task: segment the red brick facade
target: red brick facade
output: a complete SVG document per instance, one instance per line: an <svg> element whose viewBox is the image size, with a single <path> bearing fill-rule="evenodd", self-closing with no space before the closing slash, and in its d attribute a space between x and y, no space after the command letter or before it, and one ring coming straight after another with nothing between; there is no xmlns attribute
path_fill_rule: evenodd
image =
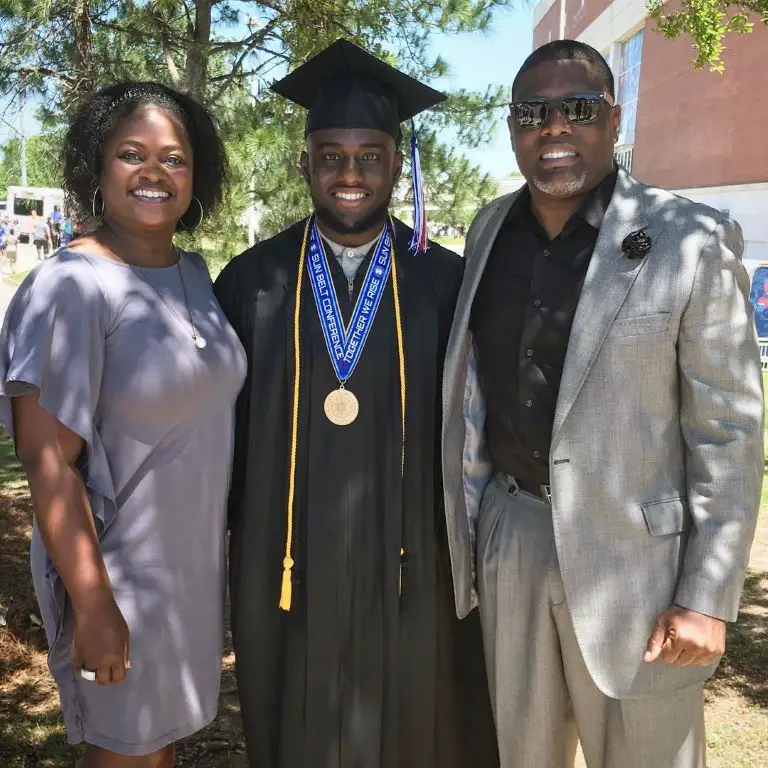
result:
<svg viewBox="0 0 768 768"><path fill-rule="evenodd" d="M540 23L534 27L533 36L533 49L537 48L551 40L556 40L559 36L560 12L560 4L563 0L556 0L543 17Z"/></svg>
<svg viewBox="0 0 768 768"><path fill-rule="evenodd" d="M725 75L693 70L691 64L693 53L690 40L668 40L651 29L649 21L644 37L633 171L642 180L663 187L677 189L728 185L768 181L768 150L763 136L768 120L768 72L766 68L766 51L768 47L768 29L761 27L744 37L732 36L727 40Z"/></svg>
<svg viewBox="0 0 768 768"><path fill-rule="evenodd" d="M642 180L665 188L678 189L732 185L768 181L768 149L763 138L768 121L768 28L758 23L752 34L744 36L732 35L726 40L725 75L693 70L691 64L694 54L690 39L667 40L654 30L655 23L647 19L644 34L632 173ZM561 1L566 3L566 38L579 38L611 4L611 0L556 0L533 29L534 48L559 37ZM607 55L612 44L623 40L605 40L602 52ZM594 31L587 33L588 42L596 44Z"/></svg>

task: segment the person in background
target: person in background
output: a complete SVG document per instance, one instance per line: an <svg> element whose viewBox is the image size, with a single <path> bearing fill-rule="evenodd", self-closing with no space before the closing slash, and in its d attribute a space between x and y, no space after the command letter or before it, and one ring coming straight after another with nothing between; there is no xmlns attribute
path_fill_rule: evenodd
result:
<svg viewBox="0 0 768 768"><path fill-rule="evenodd" d="M49 644L49 667L58 686L68 741L87 744L80 768L170 768L174 763L174 743L206 726L217 714L223 639L226 503L231 467L235 400L245 377L245 353L216 301L203 257L178 249L173 242L176 230L196 228L221 199L226 167L223 147L209 114L192 99L157 83L125 82L106 87L90 97L75 116L65 140L64 181L70 198L94 226L73 244L37 266L19 288L8 309L0 341L0 422L14 437L17 455L27 473L35 514L31 553L33 579Z"/></svg>
<svg viewBox="0 0 768 768"><path fill-rule="evenodd" d="M19 235L20 244L21 243L32 245L33 243L33 215L37 215L34 210L20 220L17 231Z"/></svg>
<svg viewBox="0 0 768 768"><path fill-rule="evenodd" d="M45 257L47 258L50 254L57 246L57 236L51 219L50 217L46 219L46 224L48 231L49 236L47 245L45 251Z"/></svg>
<svg viewBox="0 0 768 768"><path fill-rule="evenodd" d="M48 223L33 210L30 216L30 223L29 227L33 244L37 250L38 261L42 261L50 250L51 246L51 237Z"/></svg>
<svg viewBox="0 0 768 768"><path fill-rule="evenodd" d="M59 234L58 225L56 225L50 216L46 221L49 230L50 246L51 250L57 250L59 243Z"/></svg>
<svg viewBox="0 0 768 768"><path fill-rule="evenodd" d="M63 217L58 205L55 204L50 218L52 223L52 237L54 249L59 248L60 242L61 224Z"/></svg>
<svg viewBox="0 0 768 768"><path fill-rule="evenodd" d="M8 266L8 270L12 275L15 271L18 252L18 237L13 227L11 227L5 236L4 242L3 255Z"/></svg>
<svg viewBox="0 0 768 768"><path fill-rule="evenodd" d="M529 55L514 81L508 126L518 165L528 184L519 192L494 201L479 212L467 237L465 275L446 358L443 450L446 503L459 611L466 614L478 597L503 768L557 768L572 766L578 737L589 768L703 768L705 761L703 686L724 652L727 622L735 620L757 518L763 474L763 399L759 356L739 226L714 209L640 183L613 161L621 115L611 70L599 52L584 43L562 40L545 45Z"/></svg>
<svg viewBox="0 0 768 768"><path fill-rule="evenodd" d="M71 214L68 211L64 216L61 221L60 243L62 247L67 246L72 240L74 236L73 222Z"/></svg>

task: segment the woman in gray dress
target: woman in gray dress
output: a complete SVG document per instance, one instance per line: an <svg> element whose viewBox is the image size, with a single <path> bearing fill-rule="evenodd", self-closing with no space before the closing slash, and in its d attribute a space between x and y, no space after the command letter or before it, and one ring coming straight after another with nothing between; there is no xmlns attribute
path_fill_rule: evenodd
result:
<svg viewBox="0 0 768 768"><path fill-rule="evenodd" d="M200 729L214 718L217 708L223 628L226 498L230 476L234 403L245 376L245 353L217 304L203 259L175 248L172 237L178 228L194 228L220 200L225 172L224 151L209 115L190 98L153 83L120 83L98 92L80 111L69 130L65 160L65 182L74 204L92 213L97 226L38 266L23 283L8 310L0 342L0 421L11 433L28 477L35 513L32 553L33 578L50 647L49 666L58 685L69 741L86 743L83 768L166 768L174 763L174 742Z"/></svg>

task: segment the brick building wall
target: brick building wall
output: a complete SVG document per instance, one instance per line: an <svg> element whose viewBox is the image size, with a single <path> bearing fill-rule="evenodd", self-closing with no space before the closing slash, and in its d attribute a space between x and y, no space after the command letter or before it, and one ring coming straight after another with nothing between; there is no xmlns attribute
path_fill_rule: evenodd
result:
<svg viewBox="0 0 768 768"><path fill-rule="evenodd" d="M743 227L746 242L745 259L768 261L768 151L762 137L768 121L768 70L765 65L768 46L768 28L757 23L752 35L728 37L724 57L726 68L725 75L692 69L693 50L690 39L668 40L655 31L655 23L646 18L646 0L540 0L534 12L533 47L561 37L583 40L604 53L616 74L624 43L640 31L644 32L632 158L632 173L642 181L676 191L730 213Z"/></svg>

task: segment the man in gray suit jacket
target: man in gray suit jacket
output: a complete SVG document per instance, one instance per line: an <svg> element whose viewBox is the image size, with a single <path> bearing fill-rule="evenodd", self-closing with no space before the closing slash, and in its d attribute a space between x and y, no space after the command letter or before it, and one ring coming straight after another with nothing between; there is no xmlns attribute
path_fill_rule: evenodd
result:
<svg viewBox="0 0 768 768"><path fill-rule="evenodd" d="M446 359L443 449L446 507L458 614L464 617L478 601L503 768L562 768L571 765L579 736L589 768L697 768L704 765L703 683L712 673L725 647L725 622L735 620L757 514L763 467L761 374L739 226L715 210L644 185L614 165L612 153L620 122L610 69L597 51L580 43L559 40L532 53L514 83L509 128L518 163L528 183L519 193L498 199L480 211L467 236L466 270Z"/></svg>

